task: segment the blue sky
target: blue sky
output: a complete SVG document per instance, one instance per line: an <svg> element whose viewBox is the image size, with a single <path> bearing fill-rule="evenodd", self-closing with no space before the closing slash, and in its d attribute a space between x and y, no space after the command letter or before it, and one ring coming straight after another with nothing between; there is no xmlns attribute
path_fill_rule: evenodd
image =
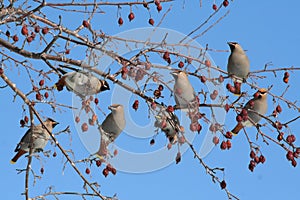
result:
<svg viewBox="0 0 300 200"><path fill-rule="evenodd" d="M210 48L221 50L228 50L227 41L238 41L246 50L251 63L251 71L263 68L266 63L272 62L274 68L281 67L299 66L299 60L298 51L300 43L300 31L297 25L300 17L299 9L300 1L293 0L286 3L270 1L242 1L234 0L227 8L222 10L219 16L230 10L230 14L203 36L197 39L197 42L204 46L208 44ZM265 145L261 140L257 142L266 158L265 164L257 166L253 173L248 170L249 156L249 146L243 133L232 139L232 148L228 151L222 151L217 147L203 160L212 167L222 167L226 168L225 177L230 192L244 200L251 199L299 199L298 182L300 178L299 165L295 168L285 159L285 152L275 144ZM136 174L120 172L115 176L109 175L106 179L101 175L102 169L92 165L89 180L95 180L101 185L100 189L103 194L108 196L116 193L121 200L149 199L226 199L226 194L220 189L219 185L213 183L210 177L194 158L192 153L189 149L183 156L179 165L173 163L167 167L153 172ZM20 199L25 197L20 195L24 190L24 173L18 175L16 169L26 168L26 158L21 158L16 165L10 165L9 161L14 154L13 150L26 129L19 128L19 120L23 117L20 97L13 102L13 93L9 88L1 89L0 96L2 100L1 114L2 134L6 135L0 140L3 155L0 159L2 165L0 175L2 179L2 198L7 199ZM30 188L31 196L42 194L48 186L54 186L56 191L72 191L81 190L83 183L68 164L63 172L63 161L60 151L55 159L43 157L42 164L34 158L33 167L38 175L41 164L46 168L41 180L37 180L36 185ZM213 1L203 1L203 8L199 7L199 1L187 2L177 1L163 5L163 12L172 4L172 9L160 27L171 29L186 34L198 26L213 12L211 8ZM132 7L137 18L129 24L127 17L129 10L127 6L120 10L125 23L120 28L117 24L116 8L112 9L105 7L106 14L101 14L94 28L100 27L105 33L113 35L126 30L143 27L148 27L148 13L141 7ZM53 113L49 108L41 106L37 110L44 111L45 115L51 115L61 123L54 130L60 130L71 124L72 137L71 146L68 135L60 135L59 139L66 149L73 149L76 159L87 157L89 153L82 143L74 126L72 113L66 109ZM259 86L266 87L274 84L274 93L280 94L284 89L281 80L283 72L278 72L279 79L273 78L272 74L261 74L271 76L267 79L258 80ZM12 67L7 70L12 79L27 92L29 88L24 82L28 83L28 80L21 78L24 70ZM297 89L299 72L291 73L290 83L291 87L286 96L292 100L299 100L299 93ZM209 52L216 65L225 70L229 52ZM164 138L160 136L159 143L150 148L149 138L137 140L141 152L152 151L164 142ZM55 92L56 98L68 104L72 104L72 94ZM298 115L296 112L290 110L282 103L284 110L280 120L284 121ZM131 136L123 135L116 141L121 146L132 145ZM229 130L235 123L235 114L231 111L226 118L226 126ZM75 20L70 16L65 18L63 23L76 27L82 18ZM151 14L157 23L164 13L157 14L155 7L151 6ZM291 131L297 136L299 120L291 125ZM200 135L195 138L195 146L199 147L205 135ZM142 119L147 115L140 110L133 114ZM101 99L105 105L102 109L107 112L108 99ZM253 139L256 132L254 128L250 128L249 133ZM271 114L273 106L270 97L268 114ZM54 151L55 147L49 144L45 149ZM79 168L83 173L87 165L81 164ZM264 129L269 135L276 134L268 129ZM256 92L246 86L250 94ZM79 60L83 56L82 52L77 55ZM59 199L70 199L67 195ZM81 199L78 196L71 199ZM104 98L100 93L99 98ZM218 5L222 1L216 1ZM205 128L202 133L206 134ZM33 182L31 177L30 186ZM205 29L201 29L197 34ZM129 100L133 101L134 97Z"/></svg>

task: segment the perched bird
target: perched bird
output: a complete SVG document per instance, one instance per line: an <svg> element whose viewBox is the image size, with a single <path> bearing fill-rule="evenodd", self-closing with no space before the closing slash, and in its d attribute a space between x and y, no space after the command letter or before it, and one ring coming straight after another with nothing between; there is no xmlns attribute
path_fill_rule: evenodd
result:
<svg viewBox="0 0 300 200"><path fill-rule="evenodd" d="M238 95L241 94L240 84L247 78L249 73L250 67L250 63L248 58L241 46L236 42L228 42L229 48L230 46L231 53L228 59L227 70L228 74L232 76L233 75L234 75L233 80L239 84L236 85L239 85L234 93Z"/></svg>
<svg viewBox="0 0 300 200"><path fill-rule="evenodd" d="M117 137L118 137L125 127L126 123L125 118L123 105L118 104L114 104L108 107L111 111L111 112L105 119L101 125L100 129L101 139L100 143L100 147L97 153L96 154L100 156L106 156L108 152L107 147L110 143L114 142Z"/></svg>
<svg viewBox="0 0 300 200"><path fill-rule="evenodd" d="M268 106L267 101L267 89L261 88L254 94L254 98L247 102L243 109L247 111L246 117L247 115L247 120L239 122L231 132L236 135L243 127L250 127L257 123L261 120L262 117L260 116L261 115L265 115L267 111ZM257 113L261 114L260 115L257 114Z"/></svg>
<svg viewBox="0 0 300 200"><path fill-rule="evenodd" d="M43 151L44 148L48 142L50 135L46 132L48 131L44 129L42 124L38 124L40 125L33 126L33 130L29 129L21 139L21 140L17 146L14 151L18 153L10 160L11 164L13 164L24 154L28 152L29 152L30 148L31 147L33 151L31 152L38 152ZM44 122L45 125L50 132L52 132L52 129L59 123L50 118L47 118Z"/></svg>
<svg viewBox="0 0 300 200"><path fill-rule="evenodd" d="M161 112L161 113L156 116L155 115L156 120L154 126L160 128L165 134L171 144L175 144L177 141L177 134L179 131L180 123L178 118L175 114L168 112Z"/></svg>
<svg viewBox="0 0 300 200"><path fill-rule="evenodd" d="M196 99L196 95L192 86L188 78L186 73L182 71L175 71L171 73L173 76L175 80L174 89L174 96L176 104L176 108L177 107L181 109L187 109L194 108L193 101L194 103Z"/></svg>
<svg viewBox="0 0 300 200"><path fill-rule="evenodd" d="M63 70L59 68L57 69L63 74L64 74L58 81L55 85L58 91L62 91L64 86L66 86L69 91L73 91L74 93L82 98L99 93L106 90L109 90L110 88L106 80L101 80L96 77L89 72L83 71L79 71L69 72L67 73Z"/></svg>

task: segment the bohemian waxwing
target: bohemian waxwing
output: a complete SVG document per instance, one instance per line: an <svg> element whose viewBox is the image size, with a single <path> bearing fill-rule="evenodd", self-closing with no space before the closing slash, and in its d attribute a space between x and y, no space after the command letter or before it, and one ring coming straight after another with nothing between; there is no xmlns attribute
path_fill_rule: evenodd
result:
<svg viewBox="0 0 300 200"><path fill-rule="evenodd" d="M15 153L16 151L18 153L10 160L11 164L13 164L24 154L28 152L29 152L31 146L33 149L32 153L33 152L38 152L43 151L44 148L48 142L50 135L46 132L48 131L44 129L42 124L40 124L36 126L33 126L33 132L30 128L21 139L21 140L15 149ZM52 129L59 123L50 118L47 118L44 122L45 125L50 132L52 132Z"/></svg>
<svg viewBox="0 0 300 200"><path fill-rule="evenodd" d="M105 80L101 80L96 77L89 72L83 71L68 72L68 73L59 68L58 69L59 71L64 74L55 85L58 91L62 91L64 86L66 86L69 91L73 91L74 93L82 98L99 93L106 90L109 90L110 88L108 84Z"/></svg>
<svg viewBox="0 0 300 200"><path fill-rule="evenodd" d="M161 112L157 115L155 116L156 120L154 126L160 128L165 134L171 144L175 144L177 141L177 135L179 131L180 123L178 118L175 114L168 112L162 111L164 112Z"/></svg>
<svg viewBox="0 0 300 200"><path fill-rule="evenodd" d="M228 59L227 70L228 74L232 76L233 75L237 77L235 78L233 77L234 82L240 83L239 84L239 85L247 78L249 73L250 67L249 59L248 58L241 46L236 42L228 42L229 48L230 46L231 53ZM234 94L239 95L241 94L241 90L240 86L238 87L237 87L235 92L234 93Z"/></svg>
<svg viewBox="0 0 300 200"><path fill-rule="evenodd" d="M102 124L100 128L101 139L100 143L100 147L97 153L100 156L106 156L108 152L107 147L110 143L114 142L117 137L118 137L125 127L126 123L125 118L123 105L118 104L114 104L108 107L111 111L111 112L105 119Z"/></svg>
<svg viewBox="0 0 300 200"><path fill-rule="evenodd" d="M247 110L248 119L237 124L233 130L231 132L236 135L243 127L250 127L257 123L261 120L262 117L260 116L261 115L265 115L267 111L268 106L267 101L267 89L262 88L257 91L257 92L254 96L254 98L247 102L243 109ZM257 113L261 114L260 115L257 114Z"/></svg>
<svg viewBox="0 0 300 200"><path fill-rule="evenodd" d="M173 76L175 80L174 89L174 96L176 104L176 108L177 107L181 109L190 109L195 107L195 105L194 103L196 99L196 95L192 86L188 78L186 73L183 71L175 71L171 73Z"/></svg>

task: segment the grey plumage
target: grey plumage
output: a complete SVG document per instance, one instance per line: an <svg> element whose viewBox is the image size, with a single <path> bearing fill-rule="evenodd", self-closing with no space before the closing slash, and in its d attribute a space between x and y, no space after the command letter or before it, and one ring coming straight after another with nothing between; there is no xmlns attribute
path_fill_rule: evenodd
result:
<svg viewBox="0 0 300 200"><path fill-rule="evenodd" d="M117 137L118 137L125 127L126 123L123 105L119 104L114 104L108 107L111 111L111 113L106 117L101 126L100 129L101 136L100 147L97 153L99 156L103 156L107 155L107 147L110 143L114 142Z"/></svg>
<svg viewBox="0 0 300 200"><path fill-rule="evenodd" d="M192 108L191 107L191 103L195 101L196 96L193 88L188 78L186 73L182 71L176 71L171 73L173 76L175 80L174 89L174 96L176 104L176 106L182 109Z"/></svg>
<svg viewBox="0 0 300 200"><path fill-rule="evenodd" d="M92 74L88 72L82 71L75 72L77 71L73 72L69 72L63 75L57 83L56 82L56 87L57 87L59 91L63 89L64 86L66 86L68 90L73 92L77 95L83 98L87 96L93 95L103 91L108 90L110 89L108 83L104 80L99 79Z"/></svg>
<svg viewBox="0 0 300 200"><path fill-rule="evenodd" d="M231 53L228 59L227 69L227 73L228 71L229 75L233 75L239 78L240 79L234 80L240 82L241 82L248 77L249 72L250 68L250 63L248 58L241 46L236 42L228 42L229 48L230 46Z"/></svg>
<svg viewBox="0 0 300 200"><path fill-rule="evenodd" d="M169 112L163 111L156 116L155 115L156 120L154 126L159 128L164 132L166 136L169 140L169 142L173 144L177 142L177 135L179 131L180 123L178 117L174 114Z"/></svg>
<svg viewBox="0 0 300 200"><path fill-rule="evenodd" d="M250 127L257 123L261 120L262 117L260 116L261 115L265 115L267 111L268 107L267 98L267 90L263 88L262 88L257 91L258 95L249 101L248 101L244 107L244 109L246 109L247 110L248 120L242 122L237 124L233 130L231 132L234 134L238 134L239 131L244 127ZM257 114L257 113L261 114L260 115ZM252 104L253 106L250 105Z"/></svg>
<svg viewBox="0 0 300 200"><path fill-rule="evenodd" d="M40 125L33 126L33 130L29 129L24 135L21 139L21 140L15 149L15 153L16 151L18 153L12 158L11 163L13 164L24 154L30 151L30 146L33 150L33 152L38 152L43 151L44 148L48 142L50 136L45 129L44 129L42 124L38 124ZM50 132L52 132L52 129L59 123L50 118L47 118L44 122L45 125Z"/></svg>

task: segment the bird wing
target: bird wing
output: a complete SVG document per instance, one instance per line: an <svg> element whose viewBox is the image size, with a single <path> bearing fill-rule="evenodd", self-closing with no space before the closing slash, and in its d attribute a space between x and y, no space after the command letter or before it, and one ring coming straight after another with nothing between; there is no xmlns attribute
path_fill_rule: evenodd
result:
<svg viewBox="0 0 300 200"><path fill-rule="evenodd" d="M21 149L21 144L25 142L25 141L29 139L28 138L30 135L31 129L28 129L21 139L20 141L17 145L14 151L17 152Z"/></svg>

